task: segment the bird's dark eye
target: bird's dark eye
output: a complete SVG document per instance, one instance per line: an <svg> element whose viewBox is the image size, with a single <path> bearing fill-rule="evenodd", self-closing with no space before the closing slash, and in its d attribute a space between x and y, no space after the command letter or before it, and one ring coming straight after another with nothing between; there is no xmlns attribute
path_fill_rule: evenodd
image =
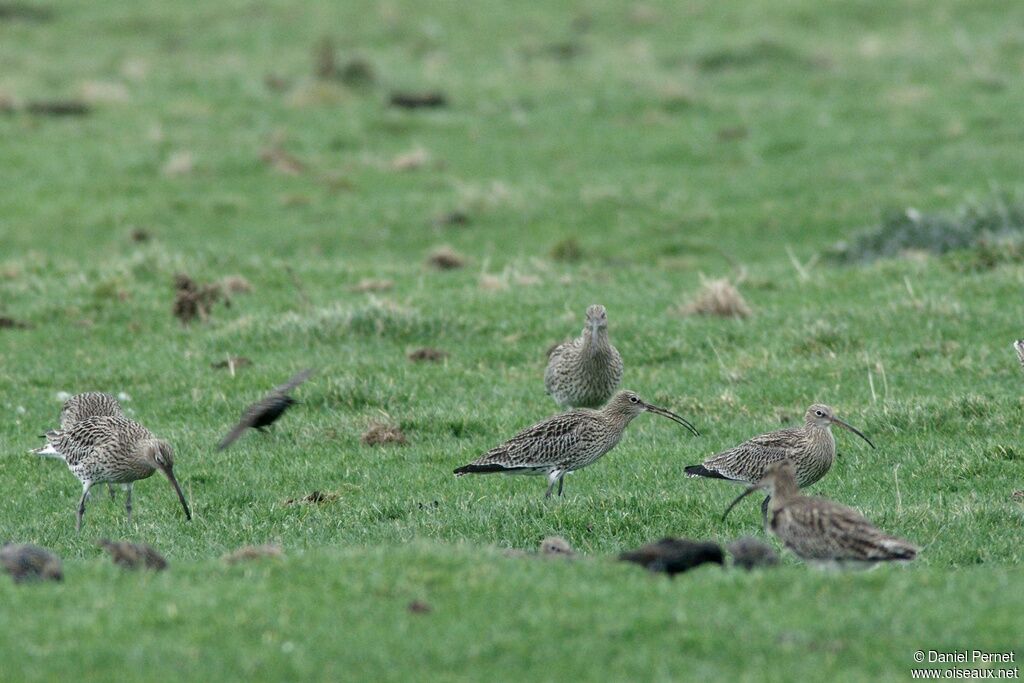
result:
<svg viewBox="0 0 1024 683"><path fill-rule="evenodd" d="M816 410L815 413L818 417L823 417L824 415L823 411L819 410Z"/></svg>
<svg viewBox="0 0 1024 683"><path fill-rule="evenodd" d="M629 399L631 403L637 403L639 402L639 398L636 396L630 396Z"/></svg>

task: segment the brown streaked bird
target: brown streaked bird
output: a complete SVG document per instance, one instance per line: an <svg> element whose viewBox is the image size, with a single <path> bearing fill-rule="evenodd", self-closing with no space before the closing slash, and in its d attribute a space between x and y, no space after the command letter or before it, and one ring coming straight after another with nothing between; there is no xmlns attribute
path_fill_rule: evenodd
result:
<svg viewBox="0 0 1024 683"><path fill-rule="evenodd" d="M92 391L80 393L70 397L64 402L60 415L60 428L64 430L68 429L77 422L89 417L100 416L125 417L121 404L115 397L110 394ZM30 451L37 455L64 461L64 455L59 453L48 444L41 449ZM115 498L114 486L108 483L107 487L111 500Z"/></svg>
<svg viewBox="0 0 1024 683"><path fill-rule="evenodd" d="M47 433L48 446L63 454L69 469L82 483L83 491L77 511L76 531L80 531L85 511L85 504L91 487L99 483L123 484L126 492L125 506L128 522L131 522L133 485L135 481L148 478L156 471L162 472L173 487L184 510L187 519L191 521L191 512L173 472L174 460L173 449L169 443L156 437L147 429L138 423L123 417L95 416L77 422L66 430L55 430Z"/></svg>
<svg viewBox="0 0 1024 683"><path fill-rule="evenodd" d="M246 409L238 423L224 439L217 445L217 450L222 450L228 447L244 433L246 429L253 428L263 432L267 426L272 424L283 415L285 411L297 402L287 393L308 379L313 373L314 369L306 369L295 375L285 383L276 387L262 399L251 405Z"/></svg>
<svg viewBox="0 0 1024 683"><path fill-rule="evenodd" d="M836 417L831 407L821 404L813 404L806 410L803 426L778 430L757 436L735 447L709 457L702 464L685 467L686 476L722 479L739 483L754 484L761 480L768 465L784 460L789 460L794 464L797 483L801 488L811 485L823 477L832 466L836 453L835 438L830 429L832 425L837 425L861 437L874 449L873 444L862 432ZM762 506L763 513L767 510L767 497Z"/></svg>
<svg viewBox="0 0 1024 683"><path fill-rule="evenodd" d="M168 564L165 558L151 546L147 544L124 541L111 541L107 539L100 539L96 544L103 548L110 556L114 564L126 569L148 569L156 571L161 571L167 568Z"/></svg>
<svg viewBox="0 0 1024 683"><path fill-rule="evenodd" d="M665 537L656 542L645 545L635 550L624 552L619 555L619 560L630 562L641 565L650 571L665 573L671 576L684 572L706 563L724 564L724 556L721 548L717 543L706 541L695 541L688 539Z"/></svg>
<svg viewBox="0 0 1024 683"><path fill-rule="evenodd" d="M796 477L796 471L790 461L781 461L767 467L761 480L735 499L723 515L723 520L741 499L759 489L767 489L770 494L768 529L792 552L809 563L827 566L864 566L890 561L909 561L916 557L918 548L907 541L887 534L878 529L856 510L823 498L802 495Z"/></svg>
<svg viewBox="0 0 1024 683"><path fill-rule="evenodd" d="M580 337L559 345L550 352L545 374L545 386L547 391L562 408L598 408L609 400L620 384L623 373L623 364L620 354L609 342L607 313L603 305L591 305L586 312L586 323Z"/></svg>
<svg viewBox="0 0 1024 683"><path fill-rule="evenodd" d="M558 495L562 495L563 479L567 473L581 469L595 462L617 445L629 423L642 412L646 411L666 417L684 426L695 435L700 436L692 424L676 414L645 402L633 391L620 391L609 403L599 410L577 409L551 417L524 430L506 442L492 449L473 462L454 470L455 475L498 473L536 475L545 475L549 483L545 497L550 497L557 482Z"/></svg>
<svg viewBox="0 0 1024 683"><path fill-rule="evenodd" d="M0 563L16 583L32 580L48 580L61 581L63 577L61 560L57 555L45 548L29 544L23 544L5 543L0 549Z"/></svg>

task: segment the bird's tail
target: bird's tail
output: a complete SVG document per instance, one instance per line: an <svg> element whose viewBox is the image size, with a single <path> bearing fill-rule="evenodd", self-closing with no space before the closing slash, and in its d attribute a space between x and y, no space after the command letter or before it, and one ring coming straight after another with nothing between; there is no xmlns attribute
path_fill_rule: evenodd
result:
<svg viewBox="0 0 1024 683"><path fill-rule="evenodd" d="M707 469L704 465L698 464L685 467L686 476L692 478L700 477L720 479L730 479L715 471Z"/></svg>
<svg viewBox="0 0 1024 683"><path fill-rule="evenodd" d="M520 471L533 469L525 467L511 467L495 463L479 464L472 463L453 470L456 476L462 476L468 474L505 473L515 473Z"/></svg>
<svg viewBox="0 0 1024 683"><path fill-rule="evenodd" d="M31 450L28 452L41 457L64 460L64 456L55 449L52 444L48 443L44 446L36 449Z"/></svg>
<svg viewBox="0 0 1024 683"><path fill-rule="evenodd" d="M918 552L918 548L905 540L893 537L887 537L882 539L878 543L880 550L885 554L886 559L907 561L915 559Z"/></svg>

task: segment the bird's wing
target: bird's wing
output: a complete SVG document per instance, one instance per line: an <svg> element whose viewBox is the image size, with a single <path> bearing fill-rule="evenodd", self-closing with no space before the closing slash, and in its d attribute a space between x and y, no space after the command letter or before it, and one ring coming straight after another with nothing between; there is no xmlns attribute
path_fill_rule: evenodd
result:
<svg viewBox="0 0 1024 683"><path fill-rule="evenodd" d="M243 434L245 430L251 427L254 423L255 417L262 402L259 402L247 408L240 420L224 438L218 443L217 450L223 450L227 448Z"/></svg>
<svg viewBox="0 0 1024 683"><path fill-rule="evenodd" d="M559 463L560 457L578 448L586 448L587 444L598 440L600 433L600 427L594 417L583 411L572 411L551 417L524 430L506 442L492 449L476 460L474 464L499 464L509 467L548 467Z"/></svg>
<svg viewBox="0 0 1024 683"><path fill-rule="evenodd" d="M917 550L912 544L884 533L855 509L830 501L814 497L807 497L786 506L783 511L790 519L790 531L783 540L797 554L810 559L869 561L900 559L912 559Z"/></svg>
<svg viewBox="0 0 1024 683"><path fill-rule="evenodd" d="M764 469L768 464L791 458L798 444L801 433L799 429L791 428L759 435L733 448L711 456L704 461L703 466L730 479L754 483L761 478Z"/></svg>
<svg viewBox="0 0 1024 683"><path fill-rule="evenodd" d="M271 395L280 394L286 394L309 378L314 372L314 368L308 368L296 374L286 382L274 388L270 393Z"/></svg>
<svg viewBox="0 0 1024 683"><path fill-rule="evenodd" d="M144 427L127 419L110 416L94 416L79 421L66 430L55 430L47 433L47 441L62 455L69 466L75 465L94 452L105 450L116 445L121 438L129 435L141 438L152 437Z"/></svg>

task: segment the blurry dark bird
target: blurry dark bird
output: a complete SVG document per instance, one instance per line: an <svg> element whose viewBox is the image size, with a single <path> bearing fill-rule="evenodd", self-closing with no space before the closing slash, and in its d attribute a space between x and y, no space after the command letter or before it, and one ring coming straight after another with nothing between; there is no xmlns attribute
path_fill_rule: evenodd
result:
<svg viewBox="0 0 1024 683"><path fill-rule="evenodd" d="M696 541L666 537L654 543L647 544L638 549L621 553L618 559L641 565L653 572L663 572L671 576L687 571L705 563L715 563L723 566L724 556L721 548L716 542Z"/></svg>
<svg viewBox="0 0 1024 683"><path fill-rule="evenodd" d="M217 450L225 449L241 436L246 429L253 428L262 431L281 417L283 413L297 401L288 395L290 391L308 379L313 373L314 369L306 369L294 376L285 383L275 388L261 400L251 405L246 409L237 425L231 431L218 445Z"/></svg>
<svg viewBox="0 0 1024 683"><path fill-rule="evenodd" d="M124 541L115 542L107 539L97 540L97 545L105 549L115 564L126 569L150 569L156 571L161 571L167 568L168 564L165 558L157 551L147 544Z"/></svg>
<svg viewBox="0 0 1024 683"><path fill-rule="evenodd" d="M539 551L541 555L549 557L574 557L575 553L567 540L559 536L550 536L543 539L540 545Z"/></svg>
<svg viewBox="0 0 1024 683"><path fill-rule="evenodd" d="M16 583L29 580L50 580L59 581L63 579L61 559L49 550L35 545L6 543L0 549L0 564Z"/></svg>
<svg viewBox="0 0 1024 683"><path fill-rule="evenodd" d="M730 543L725 547L732 556L734 565L749 570L760 567L774 566L779 563L778 555L770 545L758 539L751 537L744 537Z"/></svg>

